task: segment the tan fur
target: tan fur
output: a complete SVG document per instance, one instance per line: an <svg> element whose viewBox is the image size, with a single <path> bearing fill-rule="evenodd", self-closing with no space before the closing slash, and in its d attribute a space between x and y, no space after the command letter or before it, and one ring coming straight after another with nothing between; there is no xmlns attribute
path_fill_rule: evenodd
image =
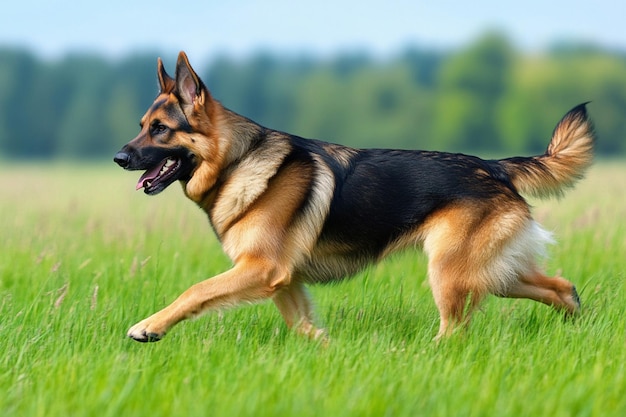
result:
<svg viewBox="0 0 626 417"><path fill-rule="evenodd" d="M289 266L289 261L293 256L293 251L301 251L289 238L290 228L295 212L304 198L310 179L298 172L300 167L295 165L283 170L278 177L272 178L267 189L245 212L243 217L226 230L221 233L223 249L235 263L243 256L251 256L264 257L275 263L286 265L286 269L293 269Z"/></svg>
<svg viewBox="0 0 626 417"><path fill-rule="evenodd" d="M508 158L502 161L510 176L513 183L518 190L538 197L561 196L564 188L570 187L583 176L593 159L593 150L594 136L593 127L584 113L569 114L561 120L555 129L550 143L545 154L537 157L528 158L530 163L523 164L513 163Z"/></svg>
<svg viewBox="0 0 626 417"><path fill-rule="evenodd" d="M324 149L346 168L353 157L357 154L357 150L350 148L329 143L324 145Z"/></svg>
<svg viewBox="0 0 626 417"><path fill-rule="evenodd" d="M235 263L235 267L228 272L193 286L167 308L132 327L128 334L158 335L159 339L172 326L181 320L195 316L207 310L227 307L244 301L253 302L273 297L287 324L303 334L316 338L323 337L323 331L313 326L311 306L301 282L292 282L294 260L302 259L302 252L314 242L307 242L303 249L298 238L298 230L292 230L295 211L301 202L310 179L297 164L283 170L278 177L272 178L262 194L244 210L245 214L227 227L223 225L221 232L223 248ZM294 223L301 228L301 223Z"/></svg>
<svg viewBox="0 0 626 417"><path fill-rule="evenodd" d="M317 328L314 324L313 309L307 293L306 288L302 282L294 281L288 286L283 288L274 295L273 300L275 304L281 313L288 327L293 329L299 333L314 339L325 338L324 330Z"/></svg>
<svg viewBox="0 0 626 417"><path fill-rule="evenodd" d="M570 314L576 313L579 307L577 301L573 296L573 284L560 276L552 277L548 277L536 269L524 275L509 288L504 296L514 298L528 298L563 310Z"/></svg>
<svg viewBox="0 0 626 417"><path fill-rule="evenodd" d="M187 290L170 305L130 328L128 334L137 340L152 341L160 339L170 328L182 320L194 317L208 310L212 310L234 306L246 301L253 302L271 297L275 292L277 288L288 276L288 272L277 268L276 264L268 263L265 259L245 256L240 258L238 263L231 270L194 285Z"/></svg>
<svg viewBox="0 0 626 417"><path fill-rule="evenodd" d="M286 142L282 142L273 147L262 147L250 153L248 157L240 162L234 171L229 175L226 183L222 185L216 202L211 209L211 219L218 234L222 234L226 227L230 225L233 220L248 210L249 206L267 192L269 187L268 179L274 176L278 169L284 155L291 150ZM299 176L295 172L294 177Z"/></svg>

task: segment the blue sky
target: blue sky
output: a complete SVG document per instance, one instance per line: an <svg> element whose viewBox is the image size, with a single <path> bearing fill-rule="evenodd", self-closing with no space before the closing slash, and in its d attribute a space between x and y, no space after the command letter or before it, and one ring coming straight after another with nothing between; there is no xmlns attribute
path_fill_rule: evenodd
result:
<svg viewBox="0 0 626 417"><path fill-rule="evenodd" d="M196 59L207 59L219 53L244 56L259 49L296 54L305 53L331 55L340 51L359 49L383 56L393 54L410 44L439 48L459 47L471 41L488 28L501 28L517 46L530 51L543 49L556 40L581 40L626 52L626 0L526 0L522 1L472 0L459 1L443 0L368 1L364 0L320 0L301 2L282 0L186 1L138 0L74 1L11 0L3 3L0 13L0 45L24 46L46 57L58 57L70 51L90 51L116 57L143 50L174 54L180 50L185 50Z"/></svg>

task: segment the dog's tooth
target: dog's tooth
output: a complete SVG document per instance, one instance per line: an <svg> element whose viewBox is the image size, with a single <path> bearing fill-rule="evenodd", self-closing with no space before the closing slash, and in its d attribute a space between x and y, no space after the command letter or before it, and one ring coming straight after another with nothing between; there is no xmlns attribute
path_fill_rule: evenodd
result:
<svg viewBox="0 0 626 417"><path fill-rule="evenodd" d="M172 159L168 159L165 164L165 166L166 168L171 166L176 162Z"/></svg>

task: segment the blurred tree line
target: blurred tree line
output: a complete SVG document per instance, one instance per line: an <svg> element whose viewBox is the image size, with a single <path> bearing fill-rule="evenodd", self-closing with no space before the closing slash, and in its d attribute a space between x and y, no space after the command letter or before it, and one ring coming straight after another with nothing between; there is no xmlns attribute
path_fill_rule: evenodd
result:
<svg viewBox="0 0 626 417"><path fill-rule="evenodd" d="M590 110L599 136L598 152L607 155L625 154L626 148L626 54L608 51L585 45L561 44L542 54L523 54L516 50L505 36L499 33L487 33L462 50L444 51L410 48L391 59L380 61L362 53L348 53L324 60L308 57L292 58L263 53L238 61L223 55L202 68L199 57L189 57L214 96L228 107L266 126L296 134L359 147L389 147L474 152L491 155L543 152L556 122L574 105L591 100ZM43 60L25 50L0 48L0 156L7 158L63 158L108 157L138 133L138 121L156 95L156 53L143 53L115 61L95 55L75 54L53 62ZM164 57L167 69L173 74L175 61L174 57Z"/></svg>

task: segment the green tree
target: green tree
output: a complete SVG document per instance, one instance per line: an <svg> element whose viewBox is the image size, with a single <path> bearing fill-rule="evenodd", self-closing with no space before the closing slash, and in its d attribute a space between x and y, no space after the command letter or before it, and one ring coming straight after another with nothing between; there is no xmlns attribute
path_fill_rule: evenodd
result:
<svg viewBox="0 0 626 417"><path fill-rule="evenodd" d="M94 157L103 154L110 149L107 139L111 134L110 125L106 123L105 108L106 99L110 90L110 77L112 73L110 66L102 58L87 56L73 56L63 61L63 70L66 75L73 77L73 93L70 97L58 128L57 155L65 157Z"/></svg>
<svg viewBox="0 0 626 417"><path fill-rule="evenodd" d="M209 65L203 79L215 97L228 107L266 126L308 137L313 137L360 147L393 147L510 154L542 152L557 121L570 107L591 99L590 111L599 136L597 150L602 154L624 154L626 147L626 55L587 45L558 45L542 55L521 54L513 49L506 38L492 31L462 50L450 52L410 48L391 60L376 60L361 52L339 55L332 59L317 59L313 57L287 57L264 53L237 60L221 57ZM137 122L156 96L156 53L133 54L117 62L92 55L74 54L57 61L45 61L25 50L0 48L0 155L10 157L108 157L137 133ZM164 56L169 70L173 76L175 56Z"/></svg>
<svg viewBox="0 0 626 417"><path fill-rule="evenodd" d="M509 42L502 34L495 32L486 35L466 50L452 56L443 63L439 78L439 97L437 101L435 119L433 128L438 147L451 150L474 151L479 150L496 150L502 147L496 127L497 108L501 99L506 93L510 83L510 75L514 54Z"/></svg>
<svg viewBox="0 0 626 417"><path fill-rule="evenodd" d="M145 53L127 58L115 65L110 81L105 93L106 99L104 110L104 120L110 136L102 138L110 152L132 139L139 132L139 121L158 93L158 85L156 71L156 59L157 53L151 54Z"/></svg>
<svg viewBox="0 0 626 417"><path fill-rule="evenodd" d="M350 80L350 109L347 115L350 128L348 136L351 141L358 146L407 148L420 147L424 144L424 139L428 133L428 124L425 115L429 105L429 94L420 90L419 85L413 81L409 66L395 63L391 65L372 66L362 70Z"/></svg>
<svg viewBox="0 0 626 417"><path fill-rule="evenodd" d="M526 152L537 153L545 150L556 122L572 107L582 102L591 101L589 109L595 124L599 139L597 145L598 152L605 154L623 153L626 149L626 61L597 50L575 50L561 51L522 60L516 67L513 86L510 93L503 102L499 120L502 137L506 139L506 148Z"/></svg>
<svg viewBox="0 0 626 417"><path fill-rule="evenodd" d="M37 69L37 63L33 55L25 51L19 50L2 50L0 62L0 143L2 151L11 157L21 157L40 154L31 142L25 139L32 136L31 131L35 123L31 120L34 115L26 110L36 93L35 88L35 81Z"/></svg>

